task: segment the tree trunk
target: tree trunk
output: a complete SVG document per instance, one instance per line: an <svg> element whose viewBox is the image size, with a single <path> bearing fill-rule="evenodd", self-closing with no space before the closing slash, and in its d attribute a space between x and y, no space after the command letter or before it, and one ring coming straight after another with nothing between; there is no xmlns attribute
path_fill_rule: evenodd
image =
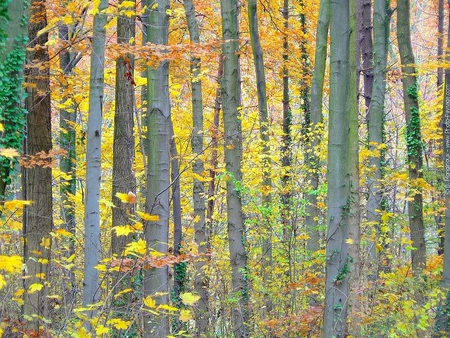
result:
<svg viewBox="0 0 450 338"><path fill-rule="evenodd" d="M292 124L292 114L290 104L289 75L288 65L290 52L289 47L288 35L287 31L289 27L288 18L289 20L289 0L283 0L283 10L284 28L286 31L283 37L283 117L283 130L281 154L282 172L282 184L283 190L281 198L282 206L281 215L283 227L283 237L286 244L290 246L292 234L291 200L292 196L291 191L291 178L292 146L291 128Z"/></svg>
<svg viewBox="0 0 450 338"><path fill-rule="evenodd" d="M348 278L352 258L349 256L347 239L349 235L348 220L350 195L348 162L349 134L349 88L341 84L350 82L349 61L349 37L350 33L349 16L349 3L345 0L331 1L330 12L330 33L331 37L330 58L330 105L328 152L328 226L326 248L326 286L323 331L323 338L335 337L340 338L346 335L346 327L349 283Z"/></svg>
<svg viewBox="0 0 450 338"><path fill-rule="evenodd" d="M266 89L266 82L264 66L263 51L261 46L258 26L257 5L257 0L248 0L248 7L249 28L255 69L257 89L259 116L259 135L262 146L262 173L263 179L262 186L262 207L267 210L270 210L272 201L271 192L272 187L269 136L269 126L268 109ZM272 226L270 217L265 217L265 221L262 225L261 231L262 237L262 277L264 282L263 289L268 290L270 281L270 270L272 266L272 245L271 241L272 235ZM273 304L267 291L265 297L266 301L264 309L266 316L272 311Z"/></svg>
<svg viewBox="0 0 450 338"><path fill-rule="evenodd" d="M319 210L317 206L317 201L320 171L320 165L317 150L323 130L323 116L322 112L323 90L326 64L327 50L327 44L330 16L330 4L329 0L321 0L319 14L316 36L315 61L313 72L313 78L311 88L310 116L311 124L311 151L308 160L308 173L310 173L309 181L311 191L306 197L308 201L306 205L306 224L310 238L307 247L308 251L313 252L319 250L319 237L318 222Z"/></svg>
<svg viewBox="0 0 450 338"><path fill-rule="evenodd" d="M191 76L193 123L192 150L196 157L193 163L193 172L199 177L203 176L204 166L201 156L204 150L203 131L203 104L201 72L201 58L191 58ZM198 253L202 255L206 254L209 241L209 238L206 226L205 209L205 187L204 182L194 177L193 188L194 214L195 242L198 248ZM207 261L207 257L200 257L196 264L196 272L194 280L195 288L200 297L196 309L196 331L198 336L206 335L209 329L208 298L208 280L203 268ZM200 43L199 30L194 5L192 0L185 0L184 5L191 43Z"/></svg>
<svg viewBox="0 0 450 338"><path fill-rule="evenodd" d="M37 332L40 325L46 326L44 319L49 319L48 298L48 287L50 283L51 233L53 225L52 213L53 209L52 200L52 168L39 165L29 167L25 166L23 170L23 185L24 199L34 201L31 205L26 207L23 219L24 253L24 261L26 265L24 284L25 289L23 310L24 316L31 318L28 327ZM37 36L37 33L47 25L45 1L32 1L31 6L29 33L30 43L27 50L27 58L28 62L25 72L27 82L35 85L27 87L26 107L28 111L27 120L27 130L24 149L27 156L34 156L43 151L48 153L52 148L51 122L50 85L50 71L47 64L43 70L35 65L48 63L49 59L48 49L45 44L48 40L48 33ZM40 291L27 293L31 285L36 283L44 286Z"/></svg>
<svg viewBox="0 0 450 338"><path fill-rule="evenodd" d="M24 138L24 130L26 122L26 112L22 104L25 97L25 92L23 88L23 68L26 57L26 48L29 40L28 35L28 25L30 5L29 1L9 1L7 5L8 20L2 17L5 36L0 37L2 44L2 48L0 48L0 75L2 79L0 82L0 123L4 126L4 131L0 131L0 148L12 148L18 150L22 149ZM13 164L11 160L0 155L0 204L5 198L6 187L10 184L13 171ZM9 137L12 135L16 137Z"/></svg>
<svg viewBox="0 0 450 338"><path fill-rule="evenodd" d="M373 56L374 72L373 85L367 124L368 134L369 148L373 153L369 160L370 174L367 178L368 195L367 206L367 219L368 223L375 228L381 224L381 216L380 211L382 208L382 183L383 171L382 164L383 150L382 146L384 139L384 117L386 82L386 74L390 16L388 12L389 4L384 0L374 0L373 28L374 40ZM370 244L369 251L369 267L373 270L369 273L374 274L375 265L377 264L376 245L376 240Z"/></svg>
<svg viewBox="0 0 450 338"><path fill-rule="evenodd" d="M232 318L234 330L234 336L238 338L249 336L248 330L249 318L248 299L247 254L245 246L246 235L243 217L241 196L242 188L242 174L241 170L242 152L242 134L240 118L241 94L240 89L239 51L238 0L221 0L224 65L224 75L222 80L221 93L223 108L225 140L225 153L226 171L228 178L226 183L227 197L228 234L231 266L232 270L232 294L237 300L232 310Z"/></svg>
<svg viewBox="0 0 450 338"><path fill-rule="evenodd" d="M169 220L170 210L169 196L170 182L170 122L171 118L169 96L169 60L162 60L157 67L148 67L147 108L148 172L147 181L146 211L159 216L159 220L154 222L147 222L145 229L145 237L148 248L164 254L168 253ZM147 34L148 42L161 45L168 45L169 18L167 14L169 7L169 0L148 1L149 14ZM144 295L153 296L157 304L168 304L169 300L168 293L168 267L150 268L145 271L144 282ZM169 319L167 315L150 315L145 318L144 327L146 332L153 337L166 338L169 334Z"/></svg>
<svg viewBox="0 0 450 338"><path fill-rule="evenodd" d="M424 234L425 230L423 218L423 199L421 189L417 182L423 179L423 165L422 150L423 146L422 142L420 121L418 99L418 87L415 66L415 61L411 45L410 24L410 5L409 0L398 0L397 7L397 37L402 67L404 106L407 129L407 145L409 176L410 184L415 187L415 192L412 193L413 200L408 201L408 214L410 226L411 239L416 250L411 251L412 267L414 275L418 276L426 266L426 250Z"/></svg>
<svg viewBox="0 0 450 338"><path fill-rule="evenodd" d="M350 273L349 278L350 289L348 302L350 307L350 315L352 320L348 329L348 333L356 338L361 336L361 301L360 266L360 243L361 239L360 222L360 205L359 154L359 94L358 82L359 77L360 51L357 47L356 29L357 23L357 7L356 0L350 0L350 27L351 31L350 36L349 50L350 60L349 104L350 110L349 121L350 125L349 132L348 165L350 177L350 196L348 202L349 209L348 220L348 237L351 241L348 248Z"/></svg>
<svg viewBox="0 0 450 338"><path fill-rule="evenodd" d="M99 13L94 16L92 47L90 70L89 111L87 129L86 174L85 220L85 233L83 306L86 307L90 304L97 303L100 298L99 275L99 271L94 267L99 263L101 246L100 239L100 212L99 207L101 172L101 144L102 122L104 79L105 47L105 25L108 17L102 12L108 8L108 0L101 0L98 8ZM96 316L96 311L90 310L86 312L88 320ZM90 330L92 325L87 322L86 327Z"/></svg>

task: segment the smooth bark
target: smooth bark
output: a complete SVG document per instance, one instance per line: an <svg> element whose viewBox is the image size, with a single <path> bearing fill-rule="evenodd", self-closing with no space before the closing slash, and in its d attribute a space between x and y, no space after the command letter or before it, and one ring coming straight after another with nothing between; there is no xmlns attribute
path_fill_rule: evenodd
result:
<svg viewBox="0 0 450 338"><path fill-rule="evenodd" d="M169 220L170 210L169 196L170 186L170 121L171 117L169 97L169 60L161 60L157 67L149 66L147 76L148 80L147 91L147 131L148 148L147 161L148 167L146 205L146 212L159 216L159 220L154 222L146 222L145 235L148 249L164 254L168 253ZM168 38L169 18L167 12L169 5L169 0L148 1L148 17L147 38L150 43L162 45L168 45ZM145 269L144 280L144 289L145 295L153 297L158 305L163 304L168 304L169 300L168 291L168 267ZM149 315L144 317L144 326L146 333L156 338L165 338L170 334L168 315Z"/></svg>
<svg viewBox="0 0 450 338"><path fill-rule="evenodd" d="M101 174L101 146L104 81L105 47L105 25L108 17L102 12L108 8L108 0L101 0L98 8L99 12L94 17L91 59L90 68L89 111L87 126L86 174L85 216L84 220L85 224L84 274L83 306L86 307L90 304L94 304L98 302L100 298L100 290L99 271L94 267L99 263L101 246L100 237L100 210L99 206ZM96 310L89 310L86 313L88 320L96 316ZM91 325L88 321L85 326L90 330Z"/></svg>
<svg viewBox="0 0 450 338"><path fill-rule="evenodd" d="M246 235L243 217L241 196L242 188L242 173L241 169L242 153L242 134L240 117L241 101L239 58L239 32L238 21L239 13L237 0L221 0L221 4L224 65L224 73L221 86L221 93L224 121L225 145L224 149L226 166L226 171L228 178L226 183L227 197L227 218L230 259L232 271L232 294L236 301L232 310L232 319L234 336L238 338L249 336L248 327L249 321L248 297L247 254L245 246Z"/></svg>
<svg viewBox="0 0 450 338"><path fill-rule="evenodd" d="M349 283L348 278L352 259L349 255L347 239L349 235L348 222L348 216L350 209L350 181L348 164L349 132L349 88L346 84L350 83L349 58L349 37L350 33L349 16L349 4L347 0L331 1L330 10L330 34L331 38L330 55L330 106L328 150L328 213L327 217L328 225L326 247L326 282L323 333L323 338L336 337L345 337L346 329Z"/></svg>

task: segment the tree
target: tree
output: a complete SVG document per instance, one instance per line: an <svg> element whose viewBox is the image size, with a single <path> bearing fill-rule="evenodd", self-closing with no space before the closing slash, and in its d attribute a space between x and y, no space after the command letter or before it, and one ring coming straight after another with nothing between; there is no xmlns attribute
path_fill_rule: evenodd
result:
<svg viewBox="0 0 450 338"><path fill-rule="evenodd" d="M147 118L148 164L146 206L146 211L158 216L158 221L147 222L145 229L145 237L149 251L154 250L164 254L168 253L169 216L170 162L170 122L171 118L169 96L169 60L161 60L158 66L149 66L147 73ZM169 0L158 0L157 2L149 1L147 5L149 9L147 36L148 42L162 46L168 44L168 38L169 18L167 13L169 6ZM144 289L145 295L153 297L157 304L168 304L168 267L146 269L144 277ZM167 337L169 333L169 321L166 315L152 315L145 319L144 327L146 332L154 337Z"/></svg>
<svg viewBox="0 0 450 338"><path fill-rule="evenodd" d="M350 211L350 189L348 161L349 147L349 88L341 84L350 82L349 61L349 36L350 32L349 17L349 2L344 0L331 2L330 9L330 34L331 38L330 55L330 105L328 152L328 212L327 219L328 223L326 247L326 286L323 331L323 337L344 337L346 333L348 294L349 285L348 278L352 258L349 256L347 239L349 235L348 215Z"/></svg>
<svg viewBox="0 0 450 338"><path fill-rule="evenodd" d="M224 63L224 71L221 86L221 93L224 122L225 152L226 173L228 177L226 184L227 210L228 236L231 268L232 290L233 296L237 301L232 311L233 328L235 337L248 337L248 327L249 321L248 305L247 254L245 246L245 240L246 236L242 210L242 173L241 169L242 153L242 134L240 118L241 100L239 58L238 0L221 0L222 32Z"/></svg>
<svg viewBox="0 0 450 338"><path fill-rule="evenodd" d="M101 174L101 158L102 124L104 85L105 43L105 25L107 20L107 16L104 12L108 7L108 0L101 0L98 6L98 12L94 17L91 58L90 65L89 112L87 126L86 174L85 216L84 273L83 306L86 307L90 304L96 304L100 298L100 289L99 272L95 266L99 263L101 246L100 237L100 211L99 206ZM88 320L96 316L96 311L90 309L87 313ZM89 331L92 325L87 321L86 327Z"/></svg>
<svg viewBox="0 0 450 338"><path fill-rule="evenodd" d="M425 230L423 216L423 202L422 189L419 184L423 178L423 167L421 125L419 113L418 94L418 86L415 65L415 60L411 44L410 21L410 4L409 0L399 0L397 3L397 38L402 68L403 82L404 107L406 124L407 154L408 167L410 184L412 188L410 193L412 198L408 202L408 212L411 234L411 239L415 248L411 253L412 266L413 272L417 277L426 266Z"/></svg>
<svg viewBox="0 0 450 338"><path fill-rule="evenodd" d="M24 127L26 123L25 110L22 105L24 97L23 82L23 68L26 56L26 47L29 40L27 31L29 18L30 1L11 1L2 3L2 8L1 26L3 33L0 37L3 45L0 51L0 122L3 127L0 131L0 148L21 150L24 137ZM4 156L0 155L0 200L5 199L6 186L10 184L13 164L10 159Z"/></svg>
<svg viewBox="0 0 450 338"><path fill-rule="evenodd" d="M24 199L34 202L26 207L23 219L24 261L26 268L24 283L25 292L23 311L25 318L30 321L29 328L38 333L40 325L46 326L45 321L49 319L48 297L50 280L51 232L53 227L52 180L52 168L45 160L43 164L24 166L22 178ZM41 1L32 1L30 15L29 31L28 35L31 41L27 49L27 63L25 73L27 83L32 85L27 86L26 108L28 112L27 117L26 136L24 144L24 153L30 157L35 156L39 158L39 154L49 153L52 148L50 89L50 72L48 67L40 68L49 61L48 47L46 45L48 38L48 33L39 34L37 33L47 25L46 10L46 3ZM39 291L33 292L32 284L38 284L42 287Z"/></svg>
<svg viewBox="0 0 450 338"><path fill-rule="evenodd" d="M203 130L204 126L203 115L203 102L201 72L201 59L197 57L192 57L190 69L192 78L191 82L192 96L193 125L192 146L192 150L196 157L193 163L193 171L196 176L194 179L193 192L195 228L195 241L198 247L199 254L206 254L208 249L209 238L206 226L205 211L205 188L204 183L197 178L203 176L204 166L201 156L204 150ZM200 296L197 308L196 321L198 335L205 334L208 330L209 321L208 308L208 282L204 272L204 268L206 261L206 256L198 260L196 265L195 284L195 288ZM189 32L191 42L198 44L200 43L199 29L194 5L192 0L185 0L184 5Z"/></svg>

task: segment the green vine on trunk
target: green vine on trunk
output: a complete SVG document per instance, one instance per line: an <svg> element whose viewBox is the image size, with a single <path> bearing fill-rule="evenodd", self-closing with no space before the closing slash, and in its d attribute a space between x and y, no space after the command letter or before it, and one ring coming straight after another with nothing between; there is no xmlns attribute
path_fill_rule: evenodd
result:
<svg viewBox="0 0 450 338"><path fill-rule="evenodd" d="M410 120L407 127L406 142L407 140L408 155L409 159L419 156L421 150L423 146L421 136L420 118L419 111L418 107L412 107ZM412 98L417 104L418 100L418 88L416 83L407 88L407 92L408 96Z"/></svg>

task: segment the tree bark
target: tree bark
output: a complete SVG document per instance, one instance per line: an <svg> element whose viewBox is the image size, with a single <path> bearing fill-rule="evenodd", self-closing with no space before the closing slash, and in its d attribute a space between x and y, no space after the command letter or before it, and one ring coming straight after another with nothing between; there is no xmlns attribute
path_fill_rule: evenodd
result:
<svg viewBox="0 0 450 338"><path fill-rule="evenodd" d="M348 159L348 165L350 177L350 194L348 202L349 209L348 220L348 237L351 241L348 248L349 262L350 271L349 278L350 290L348 300L352 320L348 328L348 333L356 338L361 336L361 297L360 270L360 244L361 240L360 219L361 212L360 207L359 139L359 90L358 86L360 57L361 53L357 45L357 7L356 0L350 0L350 34L349 51L350 59L349 104L350 108L349 119L349 136Z"/></svg>
<svg viewBox="0 0 450 338"><path fill-rule="evenodd" d="M350 209L349 201L350 197L348 158L349 144L349 87L341 85L350 82L349 61L349 37L350 33L349 16L349 4L347 0L331 1L330 12L330 34L331 38L330 57L330 105L328 152L328 226L326 248L326 286L323 331L323 338L336 337L344 337L346 333L346 327L349 283L348 278L352 258L349 256L347 240L349 236L348 221L348 216Z"/></svg>
<svg viewBox="0 0 450 338"><path fill-rule="evenodd" d="M242 190L242 174L241 170L242 152L242 134L240 118L241 101L239 59L239 54L238 0L221 0L224 67L224 75L222 80L221 93L223 108L225 140L225 151L226 173L228 177L226 184L227 198L228 234L231 266L232 270L232 295L238 300L232 310L232 319L234 331L234 336L240 338L249 336L248 329L249 320L248 297L247 254L245 246L246 235L243 217L241 196Z"/></svg>
<svg viewBox="0 0 450 338"><path fill-rule="evenodd" d="M145 237L148 249L167 254L168 250L169 219L170 211L169 195L170 183L170 121L171 117L169 97L169 60L161 60L158 66L148 68L147 105L148 174L147 179L146 211L159 216L159 220L154 222L146 222ZM149 10L147 36L148 42L160 45L168 45L168 38L169 18L167 14L169 7L169 0L159 0L147 2ZM144 282L144 289L145 295L153 296L157 304L168 304L169 300L168 293L168 267L150 268L145 271ZM157 316L152 314L145 318L144 327L146 332L153 337L166 338L170 333L168 316L162 314Z"/></svg>
<svg viewBox="0 0 450 338"><path fill-rule="evenodd" d="M23 311L24 315L32 319L28 319L28 328L38 332L40 325L47 326L43 319L49 319L48 299L50 279L51 238L50 233L53 227L52 182L52 170L50 166L35 165L30 167L26 166L23 169L23 187L24 199L34 201L31 205L26 207L23 219L24 253L24 261L26 265L24 284L25 289ZM27 50L27 58L28 62L25 72L27 83L31 83L35 86L27 86L26 110L28 110L27 121L27 131L24 146L25 155L34 156L43 151L48 153L52 148L51 122L50 85L50 71L48 66L49 56L46 44L48 37L47 32L38 36L37 33L47 25L45 1L33 1L31 5L30 22L28 32L31 42ZM27 292L31 285L37 283L44 287L36 292ZM35 66L43 63L44 68Z"/></svg>
<svg viewBox="0 0 450 338"><path fill-rule="evenodd" d="M398 0L397 7L397 37L402 67L404 106L407 129L407 146L409 178L411 185L415 185L415 192L412 193L412 200L408 202L408 214L411 233L411 239L415 250L411 251L412 268L414 275L418 276L426 266L426 250L424 234L425 230L423 218L423 200L421 188L417 184L418 180L423 179L423 159L422 155L423 149L419 111L418 98L418 86L416 72L414 64L415 62L411 44L410 23L410 4L409 0Z"/></svg>
<svg viewBox="0 0 450 338"><path fill-rule="evenodd" d="M102 123L104 80L105 48L105 25L107 20L107 16L104 12L108 7L108 0L101 0L98 8L99 12L94 17L90 71L89 108L87 131L86 174L85 223L84 277L83 302L84 307L97 303L100 298L100 290L99 271L94 267L99 263L101 246L100 237L100 211L99 207L101 172L101 145ZM88 320L96 316L96 310L89 310L86 313ZM85 325L89 331L92 325L87 321Z"/></svg>
<svg viewBox="0 0 450 338"><path fill-rule="evenodd" d="M192 150L196 157L193 163L193 172L199 177L203 176L204 166L203 160L201 159L204 149L203 131L204 127L203 118L203 103L201 71L201 58L191 58L191 76L193 123ZM204 182L194 177L193 188L195 241L200 255L205 255L208 249L209 237L206 226L205 207L205 187ZM196 271L194 280L195 288L200 297L196 309L196 332L198 336L206 335L209 329L208 298L208 280L203 268L207 260L207 256L199 258L196 264ZM198 23L196 17L195 8L192 0L184 0L184 4L190 37L191 42L198 44L200 40Z"/></svg>

